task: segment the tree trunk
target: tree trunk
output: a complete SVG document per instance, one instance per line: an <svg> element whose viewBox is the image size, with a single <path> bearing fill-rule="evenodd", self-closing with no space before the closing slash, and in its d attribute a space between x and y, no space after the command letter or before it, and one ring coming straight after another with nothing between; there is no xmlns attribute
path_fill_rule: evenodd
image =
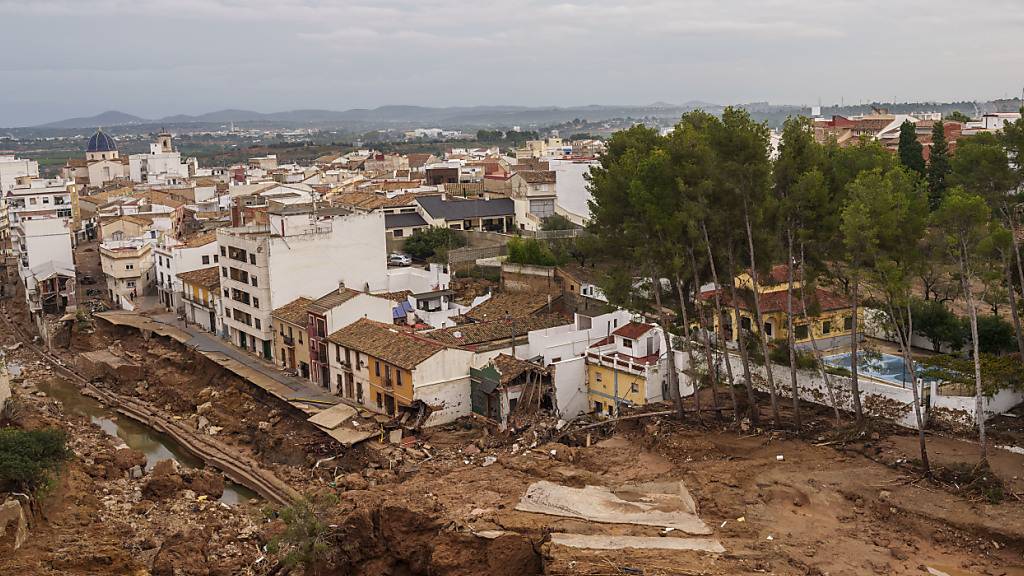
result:
<svg viewBox="0 0 1024 576"><path fill-rule="evenodd" d="M776 386L766 338L764 334L764 324L761 309L759 295L756 289L759 285L756 264L751 225L746 202L744 200L744 215L751 270L751 276L754 287L754 301L756 329L753 331L756 336L762 352L770 396L770 400L774 423L777 428L781 428L781 418L778 403Z"/></svg>
<svg viewBox="0 0 1024 576"><path fill-rule="evenodd" d="M668 386L670 396L674 403L678 418L682 421L684 414L681 393L678 383L677 375L675 367L672 339L672 334L665 327L662 321L661 288L660 278L656 278L657 275L651 277L652 283L652 290L654 294L657 310L658 326L664 335L666 341L667 353L666 365L668 373Z"/></svg>
<svg viewBox="0 0 1024 576"><path fill-rule="evenodd" d="M960 243L959 265L961 274L961 284L967 300L967 304L970 320L972 339L972 348L975 371L975 386L976 398L975 403L976 419L978 424L980 449L980 459L979 466L983 468L988 466L988 457L984 415L980 352L976 309L975 308L973 294L970 288L969 278L967 274L966 260L968 254L965 241L961 238Z"/></svg>
<svg viewBox="0 0 1024 576"><path fill-rule="evenodd" d="M732 328L735 333L744 373L745 385L750 406L751 420L755 425L760 422L760 415L753 386L748 354L742 328L740 310L738 304L739 300L734 281L730 281L730 291L734 318L732 324ZM735 273L734 257L731 246L728 253L730 273Z"/></svg>
<svg viewBox="0 0 1024 576"><path fill-rule="evenodd" d="M859 271L855 271L852 283L852 328L850 344L850 356L851 388L852 400L855 416L855 420L858 426L862 426L864 422L863 412L861 402L858 376L859 372L858 359L858 332L859 328L858 315L858 311Z"/></svg>
<svg viewBox="0 0 1024 576"><path fill-rule="evenodd" d="M716 419L721 417L721 413L719 409L718 392L718 373L717 364L714 360L710 339L710 335L705 316L704 311L698 308L698 313L699 325L703 333L702 341L712 389L712 407L716 409L715 415ZM697 298L699 298L701 283L697 262L693 248L690 245L689 250L691 261L693 268L693 276Z"/></svg>
<svg viewBox="0 0 1024 576"><path fill-rule="evenodd" d="M787 337L789 349L789 355L794 424L794 429L799 432L801 425L796 357L795 340L793 320L793 284L794 280L793 235L792 226L787 229L787 244L788 258L787 262L788 274L787 301ZM806 309L806 301L801 303Z"/></svg>
<svg viewBox="0 0 1024 576"><path fill-rule="evenodd" d="M907 324L905 332L901 321L896 314L892 295L887 295L887 302L890 315L896 330L902 355L905 363L905 369L910 374L913 397L912 402L918 429L919 448L923 467L927 476L931 476L929 460L926 447L925 428L925 423L922 415L920 393L918 386L918 382L911 352L911 344L913 328L912 310L908 299L906 307L907 319Z"/></svg>
<svg viewBox="0 0 1024 576"><path fill-rule="evenodd" d="M1024 362L1024 332L1022 332L1021 320L1019 316L1016 289L1014 285L1010 262L1007 261L1004 267L1005 271L1011 314L1016 336L1020 357Z"/></svg>
<svg viewBox="0 0 1024 576"><path fill-rule="evenodd" d="M841 425L841 416L837 402L837 397L834 390L833 384L826 369L820 352L817 346L817 342L813 326L807 312L807 308L805 303L802 316L808 327L808 332L811 339L812 348L815 360L826 387L834 412L837 427ZM804 283L807 279L805 274L800 286L800 298L802 302L806 303L806 298L804 288ZM801 270L805 270L805 262L803 246L801 243Z"/></svg>
<svg viewBox="0 0 1024 576"><path fill-rule="evenodd" d="M690 368L690 374L693 391L696 418L700 421L700 406L699 389L700 381L692 348L692 342L682 281L678 275L676 275L676 284L682 315L684 337L685 343L685 347ZM709 364L709 371L711 367Z"/></svg>
<svg viewBox="0 0 1024 576"><path fill-rule="evenodd" d="M728 385L733 408L734 420L739 424L741 417L735 387L735 381L729 356L727 341L724 334L724 313L721 303L721 296L723 288L719 281L717 270L705 223L701 220L701 229L709 259L709 265L715 287L714 298L716 315L718 324L717 334L721 353L726 369Z"/></svg>

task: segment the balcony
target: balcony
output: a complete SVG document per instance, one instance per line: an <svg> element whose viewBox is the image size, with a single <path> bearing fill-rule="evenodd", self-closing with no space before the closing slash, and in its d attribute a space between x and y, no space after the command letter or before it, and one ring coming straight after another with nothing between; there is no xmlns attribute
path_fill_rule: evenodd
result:
<svg viewBox="0 0 1024 576"><path fill-rule="evenodd" d="M283 342L286 346L294 348L295 344L295 340L293 336L286 335L282 335L281 337Z"/></svg>
<svg viewBox="0 0 1024 576"><path fill-rule="evenodd" d="M588 352L586 358L587 364L611 368L618 371L640 376L646 376L648 370L656 365L651 364L647 358L632 358L612 353L604 354L597 352Z"/></svg>

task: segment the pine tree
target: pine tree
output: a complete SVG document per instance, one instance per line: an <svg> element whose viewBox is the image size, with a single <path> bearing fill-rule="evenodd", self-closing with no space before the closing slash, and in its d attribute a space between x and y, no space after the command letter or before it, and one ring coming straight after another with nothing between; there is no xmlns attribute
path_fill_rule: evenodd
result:
<svg viewBox="0 0 1024 576"><path fill-rule="evenodd" d="M898 148L900 163L907 168L914 171L923 176L926 176L926 166L923 157L923 147L917 139L915 124L908 119L901 124Z"/></svg>
<svg viewBox="0 0 1024 576"><path fill-rule="evenodd" d="M946 177L951 171L949 152L943 122L938 121L933 124L931 153L927 172L929 195L929 203L932 210L936 209L940 204L947 188Z"/></svg>

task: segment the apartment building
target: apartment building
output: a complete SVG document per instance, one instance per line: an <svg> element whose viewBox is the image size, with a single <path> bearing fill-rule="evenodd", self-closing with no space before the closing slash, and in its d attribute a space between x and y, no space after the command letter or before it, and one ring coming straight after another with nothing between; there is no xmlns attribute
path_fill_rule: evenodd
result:
<svg viewBox="0 0 1024 576"><path fill-rule="evenodd" d="M617 417L622 406L638 406L660 401L667 396L667 375L666 362L661 351L665 349L662 331L652 324L631 322L613 331L611 335L589 347L586 356L586 368L590 407L594 413Z"/></svg>
<svg viewBox="0 0 1024 576"><path fill-rule="evenodd" d="M225 304L224 321L231 343L267 359L274 359L271 312L299 297L326 293L342 284L372 291L386 289L386 255L383 213L353 214L342 209L317 207L313 204L290 204L270 202L267 225L223 228L216 230L221 270L221 289Z"/></svg>
<svg viewBox="0 0 1024 576"><path fill-rule="evenodd" d="M166 235L162 236L153 247L156 272L155 283L160 302L168 310L178 310L182 305L183 288L178 274L212 266L219 264L219 253L214 230L191 236L182 241Z"/></svg>
<svg viewBox="0 0 1024 576"><path fill-rule="evenodd" d="M154 281L153 245L151 240L146 238L135 238L127 240L108 241L101 244L99 249L101 264L107 282L108 296L115 305L126 310L134 310L138 299L149 292Z"/></svg>
<svg viewBox="0 0 1024 576"><path fill-rule="evenodd" d="M222 330L221 317L222 300L220 295L219 266L211 266L190 271L178 273L177 277L181 284L184 315L186 322L201 326L204 330L220 334Z"/></svg>

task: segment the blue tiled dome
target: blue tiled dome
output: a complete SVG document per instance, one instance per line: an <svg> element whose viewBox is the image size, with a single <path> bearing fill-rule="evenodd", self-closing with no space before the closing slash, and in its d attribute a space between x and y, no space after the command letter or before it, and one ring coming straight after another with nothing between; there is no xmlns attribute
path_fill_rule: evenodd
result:
<svg viewBox="0 0 1024 576"><path fill-rule="evenodd" d="M117 150L115 140L100 129L98 129L96 133L91 137L88 143L87 152L91 153L96 152L112 152Z"/></svg>

